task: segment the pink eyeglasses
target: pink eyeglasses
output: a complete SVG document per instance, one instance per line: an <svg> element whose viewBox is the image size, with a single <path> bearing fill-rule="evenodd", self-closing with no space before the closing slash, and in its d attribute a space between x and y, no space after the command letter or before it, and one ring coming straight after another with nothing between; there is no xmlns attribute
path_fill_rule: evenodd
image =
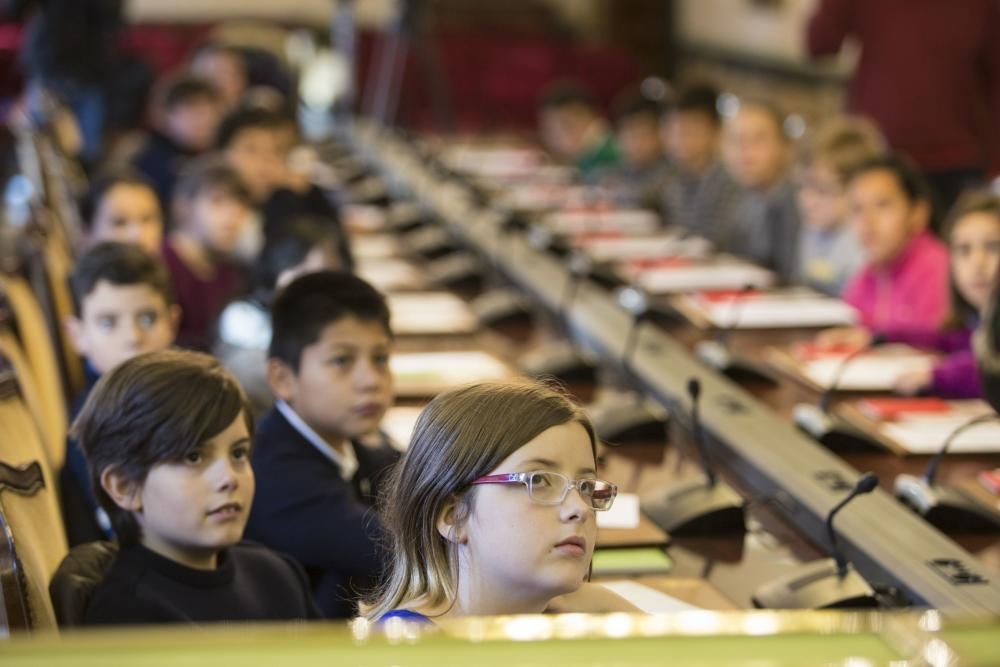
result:
<svg viewBox="0 0 1000 667"><path fill-rule="evenodd" d="M486 484L522 484L527 487L529 497L533 502L543 505L558 505L563 502L571 489L576 489L584 500L596 511L610 510L618 490L615 484L602 480L587 478L573 480L559 473L547 471L528 472L487 475L472 482L473 485Z"/></svg>

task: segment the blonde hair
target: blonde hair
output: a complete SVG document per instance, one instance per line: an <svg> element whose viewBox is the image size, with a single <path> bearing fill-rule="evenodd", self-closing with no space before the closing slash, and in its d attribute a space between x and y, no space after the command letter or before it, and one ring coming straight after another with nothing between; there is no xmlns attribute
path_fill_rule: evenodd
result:
<svg viewBox="0 0 1000 667"><path fill-rule="evenodd" d="M887 149L884 139L873 123L865 118L853 116L839 116L831 119L818 127L816 131L803 142L799 157L800 164L806 166L818 162L830 167L842 183L846 183L850 174L867 161L885 153Z"/></svg>
<svg viewBox="0 0 1000 667"><path fill-rule="evenodd" d="M466 520L472 512L475 494L468 489L474 480L491 472L506 458L548 429L571 422L581 423L587 433L596 456L596 439L592 426L583 411L562 392L545 384L524 381L504 383L496 382L478 384L443 393L426 406L417 420L409 449L393 473L386 490L380 516L387 535L390 560L386 580L367 604L362 605L362 612L368 619L377 619L389 611L415 602L432 607L454 602L457 588L456 546L440 535L437 526L441 515L453 505L456 523Z"/></svg>

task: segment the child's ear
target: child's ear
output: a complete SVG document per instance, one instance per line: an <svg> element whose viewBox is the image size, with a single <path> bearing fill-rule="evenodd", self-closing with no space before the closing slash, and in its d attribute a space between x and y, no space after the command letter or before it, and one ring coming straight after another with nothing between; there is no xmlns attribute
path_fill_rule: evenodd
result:
<svg viewBox="0 0 1000 667"><path fill-rule="evenodd" d="M171 330L172 336L171 335L172 340L175 339L180 325L182 314L182 310L180 306L175 304L170 306L167 313L169 325Z"/></svg>
<svg viewBox="0 0 1000 667"><path fill-rule="evenodd" d="M436 522L436 526L439 533L444 539L455 544L467 544L467 535L464 521L458 521L457 502L452 499L441 511Z"/></svg>
<svg viewBox="0 0 1000 667"><path fill-rule="evenodd" d="M296 396L298 383L296 374L290 366L282 360L275 358L269 358L267 362L267 383L273 395L277 398L286 402L290 402L294 400Z"/></svg>
<svg viewBox="0 0 1000 667"><path fill-rule="evenodd" d="M113 467L103 469L99 480L102 488L121 509L128 511L137 512L142 510L141 495L141 485L129 480Z"/></svg>
<svg viewBox="0 0 1000 667"><path fill-rule="evenodd" d="M72 344L77 353L81 356L87 356L88 353L83 322L77 317L73 315L69 315L64 318L63 324L64 329Z"/></svg>

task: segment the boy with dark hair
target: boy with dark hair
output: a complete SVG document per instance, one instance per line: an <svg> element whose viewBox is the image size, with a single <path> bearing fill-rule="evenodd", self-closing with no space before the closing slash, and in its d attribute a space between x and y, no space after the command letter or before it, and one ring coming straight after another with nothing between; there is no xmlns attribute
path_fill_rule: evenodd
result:
<svg viewBox="0 0 1000 667"><path fill-rule="evenodd" d="M662 109L660 104L636 91L628 91L616 100L613 110L616 144L620 150L620 164L598 171L596 181L613 191L616 200L620 205L633 207L658 208L667 179L667 164L659 136L659 120Z"/></svg>
<svg viewBox="0 0 1000 667"><path fill-rule="evenodd" d="M290 221L307 217L323 221L335 239L342 266L349 269L353 267L353 259L342 226L339 213L330 196L311 181L308 174L301 173L291 165L290 153L298 139L297 126L293 117L271 108L256 106L237 109L223 120L218 133L217 143L226 160L240 175L249 187L254 203L260 207L264 219L263 236L268 239L281 236Z"/></svg>
<svg viewBox="0 0 1000 667"><path fill-rule="evenodd" d="M591 176L596 169L613 166L619 161L618 149L605 121L600 115L590 94L576 83L567 81L555 83L547 89L541 100L539 111L539 126L543 144L559 158L575 166L584 177Z"/></svg>
<svg viewBox="0 0 1000 667"><path fill-rule="evenodd" d="M662 139L671 165L671 173L666 185L663 202L664 216L668 224L678 226L709 239L718 245L724 245L725 231L721 223L729 218L728 210L735 204L739 190L724 168L719 158L719 145L721 133L721 121L717 106L719 92L714 86L704 83L691 83L678 89L674 100L666 109L661 120Z"/></svg>
<svg viewBox="0 0 1000 667"><path fill-rule="evenodd" d="M139 247L129 244L109 242L96 245L79 260L70 281L77 314L64 322L71 341L84 360L86 386L71 404L70 418L75 417L98 379L118 364L138 354L165 349L172 345L180 315L178 308L174 305L166 270L160 261ZM61 491L68 541L72 545L110 535L110 526L97 505L84 459L75 442L71 438L67 443L66 461L60 479Z"/></svg>
<svg viewBox="0 0 1000 667"><path fill-rule="evenodd" d="M189 75L180 75L166 82L157 100L157 107L154 112L154 123L156 127L149 135L144 146L133 159L134 166L151 180L164 210L168 209L179 173L185 162L211 148L221 114L219 97L210 81Z"/></svg>
<svg viewBox="0 0 1000 667"><path fill-rule="evenodd" d="M183 310L177 341L179 345L207 351L211 343L216 319L227 302L240 291L241 277L233 261L252 212L250 195L244 183L234 169L215 157L207 156L188 165L182 174L174 195L174 218L177 227L164 245L163 256L170 273L177 300Z"/></svg>
<svg viewBox="0 0 1000 667"><path fill-rule="evenodd" d="M268 384L277 400L275 406L260 420L253 464L268 474L261 478L247 530L248 536L297 558L306 567L318 605L328 617L348 617L354 614L359 593L380 573L384 561L379 549L381 529L372 507L387 469L398 460L398 453L384 445L373 449L359 443L358 439L375 431L392 400L392 380L389 363L392 341L388 308L382 295L361 279L345 272L325 271L300 276L279 293L272 307L272 333L268 364Z"/></svg>
<svg viewBox="0 0 1000 667"><path fill-rule="evenodd" d="M90 464L92 482L118 536L120 550L107 576L97 588L84 614L84 624L198 623L228 621L305 619L318 617L301 568L290 559L259 546L240 544L254 492L254 476L250 461L253 425L246 399L238 384L212 357L192 352L166 351L142 355L120 365L100 381L73 427Z"/></svg>

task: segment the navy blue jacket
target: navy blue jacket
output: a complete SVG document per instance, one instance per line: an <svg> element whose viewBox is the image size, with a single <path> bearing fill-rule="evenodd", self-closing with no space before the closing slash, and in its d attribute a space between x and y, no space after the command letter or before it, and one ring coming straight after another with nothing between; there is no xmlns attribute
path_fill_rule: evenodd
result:
<svg viewBox="0 0 1000 667"><path fill-rule="evenodd" d="M387 447L375 449L354 445L359 467L352 481L344 481L337 466L310 443L276 409L271 408L257 424L252 461L256 477L256 491L245 536L296 558L305 567L318 605L327 617L353 617L359 594L372 585L383 569L385 556L381 548L382 530L373 508L374 501L390 467L399 460L399 453Z"/></svg>

